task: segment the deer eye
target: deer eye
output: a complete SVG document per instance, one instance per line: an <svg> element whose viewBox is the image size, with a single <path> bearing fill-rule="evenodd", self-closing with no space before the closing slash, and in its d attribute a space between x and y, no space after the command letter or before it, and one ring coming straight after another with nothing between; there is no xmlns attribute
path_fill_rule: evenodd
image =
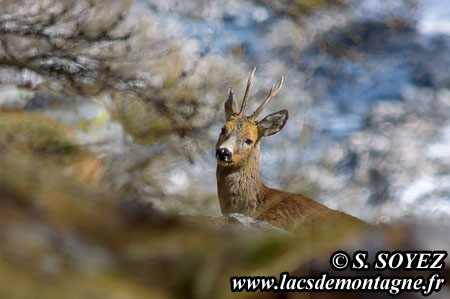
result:
<svg viewBox="0 0 450 299"><path fill-rule="evenodd" d="M225 135L226 133L226 129L223 127L222 129L221 127L221 131L220 135Z"/></svg>
<svg viewBox="0 0 450 299"><path fill-rule="evenodd" d="M252 139L246 139L245 142L245 144L250 145L252 145L253 141Z"/></svg>

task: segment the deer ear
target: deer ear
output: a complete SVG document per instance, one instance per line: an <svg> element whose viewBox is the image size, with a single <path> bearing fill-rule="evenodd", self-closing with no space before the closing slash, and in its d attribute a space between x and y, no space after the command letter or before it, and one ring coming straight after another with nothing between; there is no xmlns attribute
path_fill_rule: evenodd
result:
<svg viewBox="0 0 450 299"><path fill-rule="evenodd" d="M280 131L285 125L288 119L288 111L286 110L282 110L277 112L276 112L266 116L264 119L258 122L258 129L260 133L261 136L269 136L274 134Z"/></svg>
<svg viewBox="0 0 450 299"><path fill-rule="evenodd" d="M225 108L226 117L227 121L230 120L231 116L236 115L239 113L235 97L231 87L229 88L228 89L228 94L227 99L224 106Z"/></svg>

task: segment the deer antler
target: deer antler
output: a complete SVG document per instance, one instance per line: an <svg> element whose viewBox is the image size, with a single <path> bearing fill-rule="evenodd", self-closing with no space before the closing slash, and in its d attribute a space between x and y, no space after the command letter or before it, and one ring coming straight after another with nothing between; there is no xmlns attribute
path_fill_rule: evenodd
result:
<svg viewBox="0 0 450 299"><path fill-rule="evenodd" d="M264 101L250 117L250 118L254 120L265 108L268 104L280 91L283 85L284 80L284 76L281 76L281 79L279 84L276 90L274 90L274 85L272 85L272 87L268 96Z"/></svg>
<svg viewBox="0 0 450 299"><path fill-rule="evenodd" d="M239 117L243 117L247 108L248 104L249 92L250 88L253 78L254 74L256 70L256 67L255 67L250 75L248 79L247 85L243 100L241 108L239 115Z"/></svg>

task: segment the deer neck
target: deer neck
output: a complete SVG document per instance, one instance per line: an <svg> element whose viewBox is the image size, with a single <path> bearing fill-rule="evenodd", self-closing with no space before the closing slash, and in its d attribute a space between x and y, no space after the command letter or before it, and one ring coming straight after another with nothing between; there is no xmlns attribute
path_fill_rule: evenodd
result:
<svg viewBox="0 0 450 299"><path fill-rule="evenodd" d="M221 210L224 215L227 215L231 213L240 213L252 217L256 216L258 213L258 208L263 200L264 198L264 184L260 181L259 170L259 144L258 144L247 159L246 163L242 163L239 167L234 168L217 165L217 172L216 170L218 194Z"/></svg>

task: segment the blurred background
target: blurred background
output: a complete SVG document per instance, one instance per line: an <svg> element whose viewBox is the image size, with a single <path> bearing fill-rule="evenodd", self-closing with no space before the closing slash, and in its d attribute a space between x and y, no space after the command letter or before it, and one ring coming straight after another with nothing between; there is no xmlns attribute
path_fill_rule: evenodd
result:
<svg viewBox="0 0 450 299"><path fill-rule="evenodd" d="M119 1L75 0L18 1L0 0L0 278L0 298L106 298L208 298L229 296L227 275L274 274L287 270L314 271L311 254L319 252L326 262L329 250L346 246L356 249L362 244L378 249L422 247L428 237L442 250L450 247L445 228L450 222L450 7L444 0L271 0ZM265 224L235 217L222 219L216 193L214 146L224 121L223 103L230 85L241 100L249 73L256 65L257 69L251 92L249 110L254 109L283 74L286 82L279 96L265 109L266 114L287 108L291 117L282 132L261 142L261 179L270 187L304 194L335 209L339 209L372 223L393 225L366 236L346 229L288 236ZM312 242L300 246L305 237Z"/></svg>

